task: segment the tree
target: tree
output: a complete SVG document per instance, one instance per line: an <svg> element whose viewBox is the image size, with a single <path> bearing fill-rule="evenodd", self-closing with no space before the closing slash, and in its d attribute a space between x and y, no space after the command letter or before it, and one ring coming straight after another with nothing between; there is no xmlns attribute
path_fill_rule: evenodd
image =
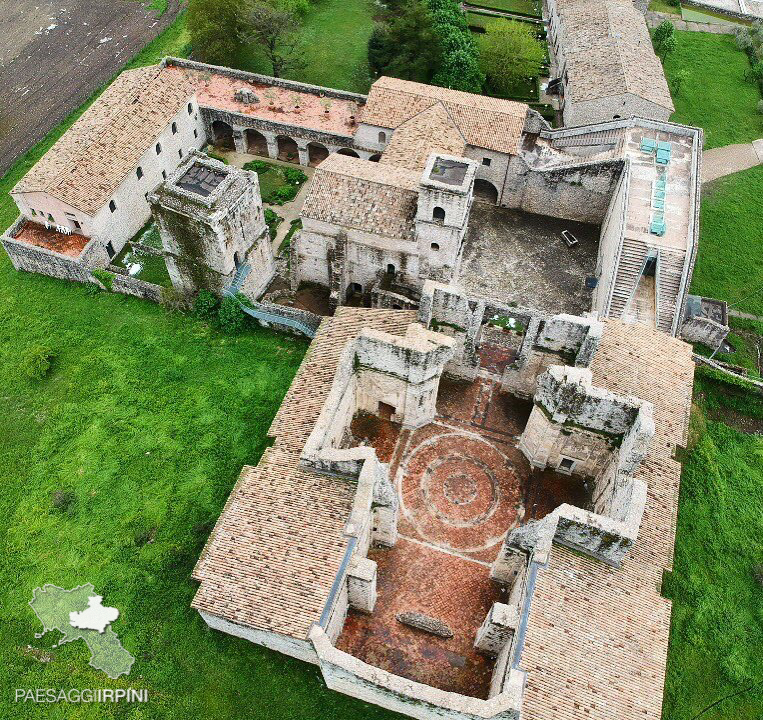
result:
<svg viewBox="0 0 763 720"><path fill-rule="evenodd" d="M240 3L236 0L189 0L187 15L187 23L194 57L201 61L219 65L234 66L238 55L243 47L240 38Z"/></svg>
<svg viewBox="0 0 763 720"><path fill-rule="evenodd" d="M673 75L671 86L672 91L674 96L679 96L681 92L681 88L689 76L688 70L682 68L676 71Z"/></svg>
<svg viewBox="0 0 763 720"><path fill-rule="evenodd" d="M674 26L671 22L666 20L657 27L653 36L653 43L656 53L664 64L667 55L675 50L677 43Z"/></svg>
<svg viewBox="0 0 763 720"><path fill-rule="evenodd" d="M415 1L399 7L399 12L388 17L387 22L376 25L368 43L368 55L370 70L377 76L383 74L420 82L428 82L439 62L440 46L432 25L432 17L427 7L419 0Z"/></svg>
<svg viewBox="0 0 763 720"><path fill-rule="evenodd" d="M483 69L493 89L500 94L509 95L516 91L517 82L538 76L545 58L545 52L541 41L536 37L534 29L526 23L502 20L493 20L486 25L486 31L480 42L480 56Z"/></svg>
<svg viewBox="0 0 763 720"><path fill-rule="evenodd" d="M258 43L271 65L273 77L282 77L285 73L302 70L306 66L303 43L299 33L301 26L301 16L304 12L305 3L292 0L255 0L247 4L242 28L242 38L247 42Z"/></svg>

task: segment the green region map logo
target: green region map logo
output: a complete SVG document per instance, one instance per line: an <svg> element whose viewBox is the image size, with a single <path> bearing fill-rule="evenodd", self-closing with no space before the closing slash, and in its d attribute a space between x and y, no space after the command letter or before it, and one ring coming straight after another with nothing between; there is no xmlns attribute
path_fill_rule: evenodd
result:
<svg viewBox="0 0 763 720"><path fill-rule="evenodd" d="M104 671L110 678L115 679L122 675L128 675L135 659L122 645L118 637L109 625L120 616L117 608L102 606L103 597L95 593L93 585L88 583L69 590L50 584L34 589L33 598L29 604L43 626L43 632L36 635L37 639L50 630L59 630L64 635L56 646L82 639L92 653L89 663L93 668Z"/></svg>

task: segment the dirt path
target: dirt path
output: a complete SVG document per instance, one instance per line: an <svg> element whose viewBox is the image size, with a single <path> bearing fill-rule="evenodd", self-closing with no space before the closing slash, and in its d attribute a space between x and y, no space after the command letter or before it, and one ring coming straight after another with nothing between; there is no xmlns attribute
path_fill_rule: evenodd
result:
<svg viewBox="0 0 763 720"><path fill-rule="evenodd" d="M0 176L4 173L15 159L43 137L111 77L175 18L179 11L179 0L170 0L168 10L158 20L155 11L149 9L149 2L126 0L40 0L32 2L0 0L0 148Z"/></svg>

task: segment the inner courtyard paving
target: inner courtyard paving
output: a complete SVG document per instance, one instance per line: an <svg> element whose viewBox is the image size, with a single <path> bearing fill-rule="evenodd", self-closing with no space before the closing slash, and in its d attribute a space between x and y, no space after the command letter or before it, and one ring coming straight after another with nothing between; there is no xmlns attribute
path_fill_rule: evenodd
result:
<svg viewBox="0 0 763 720"><path fill-rule="evenodd" d="M510 343L491 342L483 337L480 353L480 370L474 382L441 380L435 421L412 432L378 416L358 415L352 423L350 444L372 445L383 462L389 462L400 502L399 540L393 548L373 548L367 556L377 563L377 602L372 614L351 610L336 646L360 659L401 676L445 690L487 699L494 661L474 649L475 634L493 603L506 601L506 589L490 580L490 567L507 532L521 523L544 516L565 502L586 508L590 499L584 480L552 471L534 470L516 446L533 404L500 391L500 375L516 354ZM453 631L453 638L440 637L401 623L396 616L410 612L420 613L443 623Z"/></svg>

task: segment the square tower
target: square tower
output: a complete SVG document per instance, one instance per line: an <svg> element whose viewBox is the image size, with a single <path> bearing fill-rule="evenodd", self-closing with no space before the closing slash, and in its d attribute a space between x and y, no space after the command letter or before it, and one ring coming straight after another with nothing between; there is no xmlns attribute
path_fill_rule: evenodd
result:
<svg viewBox="0 0 763 720"><path fill-rule="evenodd" d="M194 150L186 158L174 173L148 196L153 215L159 228L169 273L175 287L186 292L195 292L203 288L221 294L235 283L235 288L254 300L263 293L275 273L274 259L264 215L257 174L226 165Z"/></svg>
<svg viewBox="0 0 763 720"><path fill-rule="evenodd" d="M415 223L420 262L419 274L421 278L450 282L457 271L460 260L463 241L467 228L472 201L477 164L466 158L435 153L430 156L420 182Z"/></svg>

